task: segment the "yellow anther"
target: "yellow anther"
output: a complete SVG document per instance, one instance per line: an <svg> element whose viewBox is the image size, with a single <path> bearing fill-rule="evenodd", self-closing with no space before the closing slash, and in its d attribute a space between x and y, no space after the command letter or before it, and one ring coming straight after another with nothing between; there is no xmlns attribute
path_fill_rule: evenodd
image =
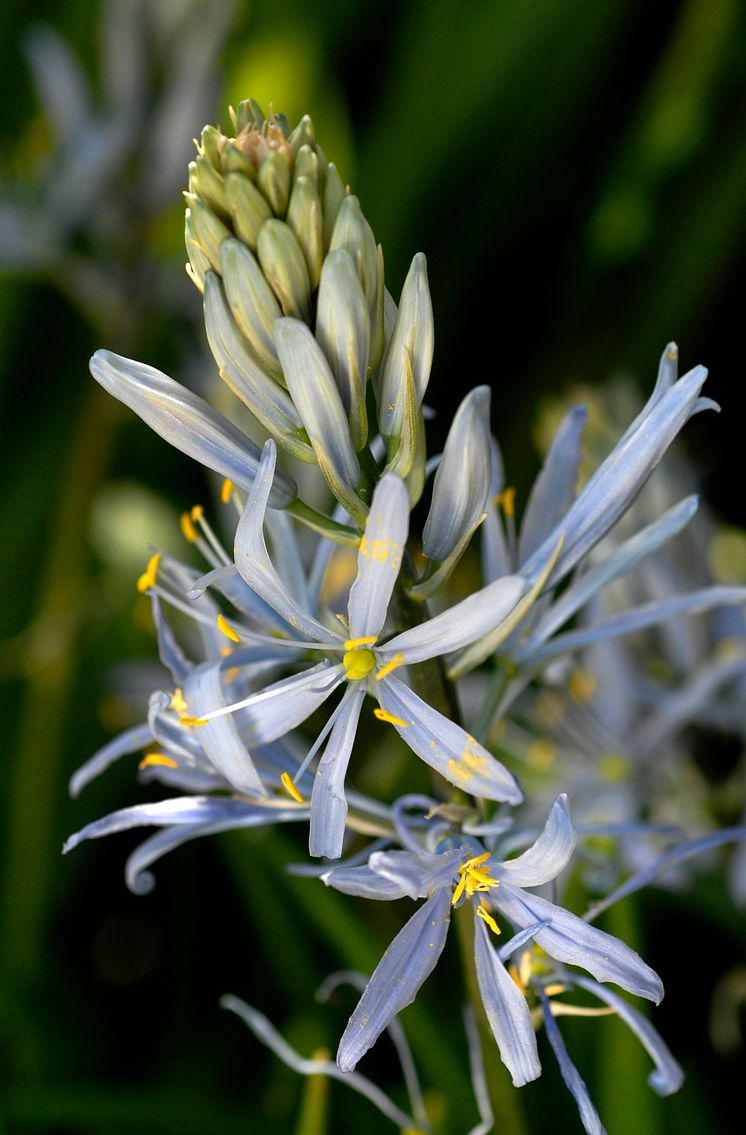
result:
<svg viewBox="0 0 746 1135"><path fill-rule="evenodd" d="M389 713L382 708L378 707L373 710L374 716L380 721L404 728L408 727L408 723L400 718Z"/></svg>
<svg viewBox="0 0 746 1135"><path fill-rule="evenodd" d="M203 506L196 504L190 511L190 516L193 522L198 523L202 519L204 511Z"/></svg>
<svg viewBox="0 0 746 1135"><path fill-rule="evenodd" d="M146 754L137 767L141 770L151 766L163 766L171 768L178 768L178 762L172 758L160 753L153 752Z"/></svg>
<svg viewBox="0 0 746 1135"><path fill-rule="evenodd" d="M501 931L496 921L488 911L487 908L480 904L477 908L476 913L489 927L496 935L500 935Z"/></svg>
<svg viewBox="0 0 746 1135"><path fill-rule="evenodd" d="M169 707L180 713L186 710L187 704L181 688L177 687L172 695Z"/></svg>
<svg viewBox="0 0 746 1135"><path fill-rule="evenodd" d="M198 534L189 512L183 512L180 518L180 525L183 536L188 542L193 543L197 540Z"/></svg>
<svg viewBox="0 0 746 1135"><path fill-rule="evenodd" d="M241 641L241 637L229 623L221 613L217 617L217 626L220 631L233 642L238 643Z"/></svg>
<svg viewBox="0 0 746 1135"><path fill-rule="evenodd" d="M515 499L516 491L514 487L506 487L503 491L496 496L494 501L495 505L502 508L504 513L507 518L513 518L515 514Z"/></svg>
<svg viewBox="0 0 746 1135"><path fill-rule="evenodd" d="M203 717L203 718L186 715L182 715L179 719L179 723L184 726L189 727L201 726L208 723L208 719Z"/></svg>
<svg viewBox="0 0 746 1135"><path fill-rule="evenodd" d="M499 881L490 874L489 867L482 867L490 858L490 852L486 852L468 860L459 868L460 880L455 893L454 904L465 890L469 897L478 892L484 892L493 889L499 885Z"/></svg>
<svg viewBox="0 0 746 1135"><path fill-rule="evenodd" d="M343 664L345 668L345 673L347 678L353 680L359 680L366 677L373 669L375 665L375 655L371 650L363 648L357 649L347 650L343 657Z"/></svg>
<svg viewBox="0 0 746 1135"><path fill-rule="evenodd" d="M393 658L377 671L375 676L376 680L380 680L390 673L404 664L405 664L405 656L401 653L397 653Z"/></svg>
<svg viewBox="0 0 746 1135"><path fill-rule="evenodd" d="M137 582L137 588L139 592L144 593L156 586L156 578L158 567L161 557L161 553L155 553L150 557L145 571L139 578Z"/></svg>
<svg viewBox="0 0 746 1135"><path fill-rule="evenodd" d="M554 984L549 984L544 987L544 991L547 996L555 996L567 992L567 987L560 983L552 983Z"/></svg>
<svg viewBox="0 0 746 1135"><path fill-rule="evenodd" d="M344 644L345 651L350 651L356 648L371 645L377 641L377 636L370 636L353 639L348 639Z"/></svg>
<svg viewBox="0 0 746 1135"><path fill-rule="evenodd" d="M223 504L229 503L234 489L234 484L230 479L225 478L222 483L220 497Z"/></svg>
<svg viewBox="0 0 746 1135"><path fill-rule="evenodd" d="M557 749L553 742L547 738L540 738L531 744L526 753L526 759L528 764L536 770L541 772L545 771L552 765L556 758L557 754Z"/></svg>
<svg viewBox="0 0 746 1135"><path fill-rule="evenodd" d="M452 898L452 906L456 906L456 905L462 896L466 887L467 876L463 873L457 885Z"/></svg>
<svg viewBox="0 0 746 1135"><path fill-rule="evenodd" d="M280 779L283 786L290 796L297 802L302 804L305 802L301 794L291 778L288 772L283 772Z"/></svg>
<svg viewBox="0 0 746 1135"><path fill-rule="evenodd" d="M477 868L487 861L490 857L491 852L486 852L476 857L470 859L459 868L459 872L463 872Z"/></svg>

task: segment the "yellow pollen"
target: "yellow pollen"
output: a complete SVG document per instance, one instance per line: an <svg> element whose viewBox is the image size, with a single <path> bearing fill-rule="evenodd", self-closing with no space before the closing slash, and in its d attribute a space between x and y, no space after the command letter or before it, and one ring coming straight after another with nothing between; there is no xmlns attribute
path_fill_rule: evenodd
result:
<svg viewBox="0 0 746 1135"><path fill-rule="evenodd" d="M299 803L303 804L304 800L301 794L291 778L288 772L283 772L280 779L283 786L290 796Z"/></svg>
<svg viewBox="0 0 746 1135"><path fill-rule="evenodd" d="M161 557L161 553L156 553L150 557L145 571L139 578L137 582L137 588L139 592L144 593L156 586L156 575Z"/></svg>
<svg viewBox="0 0 746 1135"><path fill-rule="evenodd" d="M220 497L223 504L229 503L234 489L234 484L230 479L226 478L222 482Z"/></svg>
<svg viewBox="0 0 746 1135"><path fill-rule="evenodd" d="M572 696L581 704L586 703L592 698L596 688L596 679L592 672L582 667L577 667L571 674L569 680L569 689Z"/></svg>
<svg viewBox="0 0 746 1135"><path fill-rule="evenodd" d="M495 497L495 505L502 508L504 513L507 518L513 518L515 514L515 499L516 491L514 487L507 487Z"/></svg>
<svg viewBox="0 0 746 1135"><path fill-rule="evenodd" d="M218 629L232 641L238 644L241 640L240 636L228 622L222 614L217 615L217 623Z"/></svg>
<svg viewBox="0 0 746 1135"><path fill-rule="evenodd" d="M203 506L196 504L190 511L190 516L193 522L198 523L202 519L204 511Z"/></svg>
<svg viewBox="0 0 746 1135"><path fill-rule="evenodd" d="M567 987L560 983L552 983L554 984L549 984L544 987L544 991L547 996L554 996L567 992Z"/></svg>
<svg viewBox="0 0 746 1135"><path fill-rule="evenodd" d="M377 641L377 636L368 636L359 638L347 640L344 644L345 651L350 651L358 647L371 645Z"/></svg>
<svg viewBox="0 0 746 1135"><path fill-rule="evenodd" d="M188 715L182 715L179 719L180 724L187 727L191 727L204 725L208 723L208 718L201 718Z"/></svg>
<svg viewBox="0 0 746 1135"><path fill-rule="evenodd" d="M343 657L343 664L345 667L346 678L353 680L359 680L366 677L373 669L375 665L375 655L371 650L364 648L347 650Z"/></svg>
<svg viewBox="0 0 746 1135"><path fill-rule="evenodd" d="M389 713L382 708L378 707L373 710L374 716L380 721L404 728L408 727L408 723L401 719Z"/></svg>
<svg viewBox="0 0 746 1135"><path fill-rule="evenodd" d="M185 711L187 707L186 701L183 695L182 688L176 688L169 704L169 708L175 709L179 712Z"/></svg>
<svg viewBox="0 0 746 1135"><path fill-rule="evenodd" d="M485 866L490 857L490 853L486 852L466 861L459 869L460 879L454 892L452 902L455 906L465 891L469 897L478 892L485 892L495 888L499 885L499 880L495 879L490 873L489 867Z"/></svg>
<svg viewBox="0 0 746 1135"><path fill-rule="evenodd" d="M197 540L197 531L188 511L181 514L180 525L183 536L188 542L193 543Z"/></svg>
<svg viewBox="0 0 746 1135"><path fill-rule="evenodd" d="M151 766L163 766L171 768L178 768L178 762L164 754L154 752L146 754L137 767L141 770Z"/></svg>
<svg viewBox="0 0 746 1135"><path fill-rule="evenodd" d="M393 656L394 657L376 672L376 680L380 680L393 671L401 666L405 663L405 656L401 653L399 653Z"/></svg>
<svg viewBox="0 0 746 1135"><path fill-rule="evenodd" d="M488 911L486 907L480 904L477 908L476 914L483 920L496 935L500 935L501 931L496 921Z"/></svg>

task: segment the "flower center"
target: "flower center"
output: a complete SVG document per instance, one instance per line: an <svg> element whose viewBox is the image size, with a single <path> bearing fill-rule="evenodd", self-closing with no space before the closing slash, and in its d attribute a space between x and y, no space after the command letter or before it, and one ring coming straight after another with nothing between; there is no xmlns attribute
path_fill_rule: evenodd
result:
<svg viewBox="0 0 746 1135"><path fill-rule="evenodd" d="M366 677L374 668L376 664L376 658L374 652L366 647L348 649L342 657L347 679L358 680Z"/></svg>
<svg viewBox="0 0 746 1135"><path fill-rule="evenodd" d="M456 905L464 893L470 897L477 892L486 892L498 886L500 881L494 878L490 873L489 867L485 865L490 856L489 851L468 860L459 868L460 879L453 893L452 905Z"/></svg>

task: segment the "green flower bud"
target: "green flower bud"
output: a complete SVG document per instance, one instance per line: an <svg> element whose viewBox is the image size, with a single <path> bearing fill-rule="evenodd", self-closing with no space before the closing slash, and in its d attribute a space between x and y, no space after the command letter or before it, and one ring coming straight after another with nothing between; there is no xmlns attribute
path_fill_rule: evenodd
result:
<svg viewBox="0 0 746 1135"><path fill-rule="evenodd" d="M319 286L316 327L316 338L329 363L337 384L348 419L353 446L357 452L365 445L368 430L365 400L365 394L370 343L370 321L367 303L353 260L345 249L335 249L326 257Z"/></svg>
<svg viewBox="0 0 746 1135"><path fill-rule="evenodd" d="M283 221L272 218L265 223L260 232L258 242L258 258L264 273L281 305L285 315L296 317L308 322L310 315L310 300L311 286L304 254L291 228Z"/></svg>
<svg viewBox="0 0 746 1135"><path fill-rule="evenodd" d="M266 199L251 181L240 173L231 172L225 178L227 196L233 227L237 235L252 251L256 251L259 233L263 224L272 217L272 210Z"/></svg>
<svg viewBox="0 0 746 1135"><path fill-rule="evenodd" d="M275 320L282 316L282 310L256 259L245 245L237 239L229 239L221 247L222 276L225 292L233 315L250 351L265 371L276 380L283 382L282 373L274 344L273 327Z"/></svg>
<svg viewBox="0 0 746 1135"><path fill-rule="evenodd" d="M289 164L284 154L275 149L264 158L258 168L257 177L257 186L267 200L275 216L284 217L286 212L289 198L291 177Z"/></svg>
<svg viewBox="0 0 746 1135"><path fill-rule="evenodd" d="M287 213L287 222L293 231L304 254L312 289L318 286L323 258L322 207L314 185L310 178L302 176L295 179Z"/></svg>

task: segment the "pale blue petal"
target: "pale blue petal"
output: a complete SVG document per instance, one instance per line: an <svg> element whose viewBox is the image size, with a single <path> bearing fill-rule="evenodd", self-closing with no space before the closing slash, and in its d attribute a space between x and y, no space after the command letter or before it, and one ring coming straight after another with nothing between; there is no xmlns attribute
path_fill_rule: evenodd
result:
<svg viewBox="0 0 746 1135"><path fill-rule="evenodd" d="M192 663L187 658L176 640L170 625L164 615L161 602L156 592L152 590L150 594L152 616L156 632L159 658L163 665L168 669L176 686L183 686L192 667Z"/></svg>
<svg viewBox="0 0 746 1135"><path fill-rule="evenodd" d="M255 480L237 527L235 538L235 562L241 576L253 591L258 595L292 627L313 642L342 643L341 636L335 636L301 607L290 594L274 568L268 554L263 533L264 520L275 469L276 447L271 438L265 444Z"/></svg>
<svg viewBox="0 0 746 1135"><path fill-rule="evenodd" d="M253 442L202 399L154 368L100 349L89 362L92 375L106 390L132 409L153 429L169 443L244 489L251 489L259 462L260 452ZM271 507L287 507L297 497L295 482L283 471L277 471L269 496Z"/></svg>
<svg viewBox="0 0 746 1135"><path fill-rule="evenodd" d="M224 800L223 803L233 803L242 805L242 810L225 810L224 815L206 823L172 826L151 836L136 848L125 863L125 880L128 887L134 894L143 895L149 893L155 885L155 877L146 869L166 854L193 839L226 831L281 823L307 821L309 809L299 806L285 808L262 808L239 801Z"/></svg>
<svg viewBox="0 0 746 1135"><path fill-rule="evenodd" d="M667 1096L678 1091L683 1082L684 1073L657 1031L643 1015L615 992L587 979L576 977L574 982L608 1004L636 1035L654 1062L655 1068L648 1078L648 1083L659 1096Z"/></svg>
<svg viewBox="0 0 746 1135"><path fill-rule="evenodd" d="M526 581L519 576L506 576L477 591L452 607L424 623L409 629L389 640L378 652L385 658L403 652L407 665L452 652L470 644L496 628L512 611L526 589Z"/></svg>
<svg viewBox="0 0 746 1135"><path fill-rule="evenodd" d="M537 931L550 924L546 921L541 921L533 924L511 937L507 943L499 948L498 952L500 959L504 964L507 961L528 942L533 939Z"/></svg>
<svg viewBox="0 0 746 1135"><path fill-rule="evenodd" d="M669 510L665 514L624 542L601 562L575 580L552 606L531 637L530 644L545 640L574 615L600 590L616 579L622 576L680 531L689 521L697 510L698 500L696 496L690 496Z"/></svg>
<svg viewBox="0 0 746 1135"><path fill-rule="evenodd" d="M384 953L346 1027L338 1048L337 1063L341 1071L351 1071L396 1015L413 1002L419 989L436 965L445 944L450 918L450 895L446 889L439 889L410 919Z"/></svg>
<svg viewBox="0 0 746 1135"><path fill-rule="evenodd" d="M264 690L252 696L239 712L242 733L245 725L247 742L253 746L263 745L283 736L307 719L330 695L337 686L344 680L345 672L341 664L334 666L325 661L300 674L291 676L271 685Z"/></svg>
<svg viewBox="0 0 746 1135"><path fill-rule="evenodd" d="M62 850L65 855L85 840L98 838L145 826L198 825L241 815L251 806L237 799L205 796L175 798L123 808L89 824L66 840Z"/></svg>
<svg viewBox="0 0 746 1135"><path fill-rule="evenodd" d="M451 783L474 796L517 804L523 800L523 795L512 774L472 737L459 726L434 709L396 678L387 676L376 683L375 692L383 709L406 724L393 726L418 756Z"/></svg>
<svg viewBox="0 0 746 1135"><path fill-rule="evenodd" d="M501 879L517 887L533 887L541 885L557 877L570 861L577 841L577 835L571 820L567 797L562 793L553 803L544 829L532 846L518 857L502 863L496 869Z"/></svg>
<svg viewBox="0 0 746 1135"><path fill-rule="evenodd" d="M545 995L540 993L546 1034L556 1056L564 1082L575 1099L583 1126L588 1135L608 1135L590 1098L586 1085L568 1055L562 1036L551 1012L551 1007Z"/></svg>
<svg viewBox="0 0 746 1135"><path fill-rule="evenodd" d="M346 704L339 714L327 742L314 779L311 801L309 851L310 855L337 859L342 853L348 807L344 789L347 768L355 738L359 718L366 692L363 684L349 685L344 696Z"/></svg>
<svg viewBox="0 0 746 1135"><path fill-rule="evenodd" d="M250 754L241 737L232 715L228 714L208 721L199 727L199 740L211 763L235 790L251 797L265 797L267 792L254 765ZM208 713L225 707L227 702L223 686L220 663L207 663L193 669L184 687L184 694L190 715L199 719Z"/></svg>
<svg viewBox="0 0 746 1135"><path fill-rule="evenodd" d="M490 488L491 449L490 440L490 387L480 386L471 391L461 402L449 430L442 458L435 475L432 493L432 502L423 531L423 552L428 559L441 563L471 534L480 518L484 515Z"/></svg>
<svg viewBox="0 0 746 1135"><path fill-rule="evenodd" d="M655 600L630 609L621 614L591 626L559 635L530 653L520 650L519 656L522 663L544 663L559 655L577 650L598 642L625 635L659 624L683 614L700 614L724 605L746 605L746 587L730 587L722 585L710 587L668 599Z"/></svg>
<svg viewBox="0 0 746 1135"><path fill-rule="evenodd" d="M351 439L347 418L340 393L327 361L309 327L300 320L284 316L275 322L274 331L275 343L290 394L297 409L322 466L330 466L336 478L351 491L360 483L360 468Z"/></svg>
<svg viewBox="0 0 746 1135"><path fill-rule="evenodd" d="M370 856L369 865L373 871L403 888L405 894L412 899L425 898L438 888L450 886L457 872L458 867L471 853L461 847L444 852L436 853L400 851L396 850L375 852Z"/></svg>
<svg viewBox="0 0 746 1135"><path fill-rule="evenodd" d="M416 392L417 406L421 405L429 379L434 349L434 327L432 307L427 276L426 258L421 252L414 257L403 286L395 324L380 366L379 420L382 433L387 437L397 437L401 434L404 410L401 398L405 368L411 367Z"/></svg>
<svg viewBox="0 0 746 1135"><path fill-rule="evenodd" d="M495 500L503 489L505 480L502 456L496 440L491 437L491 476L490 491L486 511L487 515L481 530L481 545L482 570L484 581L493 582L511 573L512 569L510 550L507 545L501 515Z"/></svg>
<svg viewBox="0 0 746 1135"><path fill-rule="evenodd" d="M325 884L342 893L367 899L387 901L408 897L408 891L404 886L373 871L369 866L365 866L333 868L321 876Z"/></svg>
<svg viewBox="0 0 746 1135"><path fill-rule="evenodd" d="M569 411L558 428L539 474L532 486L522 519L519 546L519 563L524 562L541 544L563 517L574 500L582 457L582 436L587 417L587 411L584 405L577 405Z"/></svg>
<svg viewBox="0 0 746 1135"><path fill-rule="evenodd" d="M265 516L265 523L272 552L271 558L277 573L288 591L304 610L311 612L311 602L304 565L300 549L297 532L294 522L286 512L275 510L268 510Z"/></svg>
<svg viewBox="0 0 746 1135"><path fill-rule="evenodd" d="M357 576L350 590L349 603L349 633L351 639L378 635L384 625L389 603L399 572L409 527L409 503L407 489L403 480L394 473L384 475L376 486L359 551Z"/></svg>
<svg viewBox="0 0 746 1135"><path fill-rule="evenodd" d="M503 965L489 937L490 932L481 918L475 918L475 966L477 980L486 1015L499 1049L502 1061L510 1073L514 1086L520 1087L542 1075L534 1029L525 996Z"/></svg>
<svg viewBox="0 0 746 1135"><path fill-rule="evenodd" d="M263 599L258 596L240 576L235 562L212 569L204 575L195 580L187 598L196 599L208 589L212 588L227 598L240 613L257 622L263 630L271 632L281 630L286 636L290 628L286 621Z"/></svg>
<svg viewBox="0 0 746 1135"><path fill-rule="evenodd" d="M535 941L551 956L560 961L586 969L598 980L604 982L610 981L633 993L658 1003L663 997L663 988L659 977L631 948L611 935L590 926L583 920L543 898L505 884L490 892L490 901L515 926L524 928L539 921L549 921L551 925L535 933Z"/></svg>
<svg viewBox="0 0 746 1135"><path fill-rule="evenodd" d="M708 373L704 367L696 367L669 389L653 404L652 398L649 406L591 478L565 516L549 536L521 568L528 577L537 572L555 545L561 531L565 531L566 537L562 553L552 574L551 582L556 584L610 530L634 499L688 418L709 404L698 396Z"/></svg>
<svg viewBox="0 0 746 1135"><path fill-rule="evenodd" d="M123 756L138 752L153 741L154 737L150 724L142 724L125 731L102 747L81 766L72 776L69 783L69 792L72 797L77 797L84 787L97 777Z"/></svg>

